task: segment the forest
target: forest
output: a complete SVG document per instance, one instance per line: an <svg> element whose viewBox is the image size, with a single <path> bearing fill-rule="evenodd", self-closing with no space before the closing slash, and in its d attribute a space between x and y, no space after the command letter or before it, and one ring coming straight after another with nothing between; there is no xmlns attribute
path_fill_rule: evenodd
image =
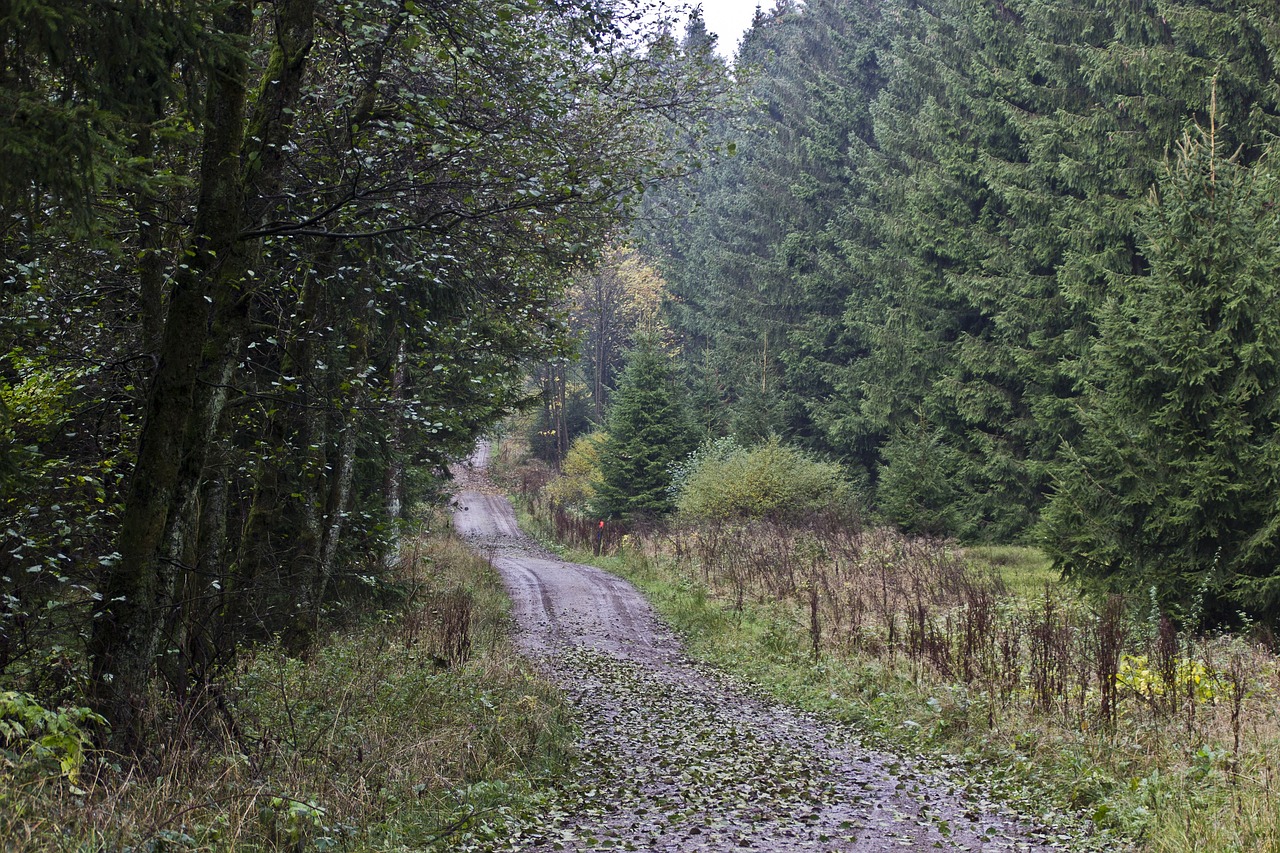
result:
<svg viewBox="0 0 1280 853"><path fill-rule="evenodd" d="M274 638L305 651L325 620L397 596L388 572L415 504L438 500L445 467L520 403L528 364L572 349L559 303L570 274L597 255L645 186L682 173L728 78L723 69L687 59L664 22L613 0L493 3L446 0L88 2L0 3L0 264L0 530L0 679L31 696L85 702L111 723L114 742L127 751L144 748L150 722L167 695L182 705L226 672L241 645Z"/></svg>
<svg viewBox="0 0 1280 853"><path fill-rule="evenodd" d="M1274 135L1280 127L1280 16L1268 2L1115 2L1083 0L857 2L808 0L759 13L735 60L751 109L723 120L737 152L645 197L636 243L667 283L671 335L699 433L751 445L775 436L843 466L873 513L909 533L980 543L1024 542L1042 547L1068 576L1096 589L1155 596L1167 611L1209 625L1260 619L1271 627L1280 611L1278 417L1280 249Z"/></svg>
<svg viewBox="0 0 1280 853"><path fill-rule="evenodd" d="M418 538L449 498L448 467L513 418L555 474L546 491L562 524L645 538L661 518L782 523L826 513L870 522L883 542L1035 546L1076 590L1150 603L1152 636L1240 627L1273 641L1280 612L1280 171L1280 9L1262 0L782 0L760 10L731 62L696 13L622 0L0 0L0 782L25 767L74 811L89 744L109 745L108 775L220 730L255 770L276 742L270 725L254 734L230 684L269 682L253 663L278 652L281 697L296 670L326 658L334 629L367 625L412 602L443 637L431 660L451 674L471 656L473 594L445 568L462 559ZM277 847L313 813L280 799ZM1111 719L1120 646L1096 684ZM509 671L510 701L541 704L523 673ZM418 622L395 622L397 642L418 643ZM818 593L812 591L814 659L821 652Z"/></svg>

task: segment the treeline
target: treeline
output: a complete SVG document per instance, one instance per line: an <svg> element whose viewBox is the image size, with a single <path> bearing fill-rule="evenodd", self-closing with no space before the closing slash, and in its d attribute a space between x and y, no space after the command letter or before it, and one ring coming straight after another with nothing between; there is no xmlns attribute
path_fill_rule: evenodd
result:
<svg viewBox="0 0 1280 853"><path fill-rule="evenodd" d="M571 271L591 263L642 187L681 173L726 78L723 69L686 56L668 29L622 0L369 0L0 2L0 487L0 682L52 703L89 701L112 721L120 746L138 748L159 709L201 694L247 640L281 638L293 649L305 649L325 614L392 592L381 581L408 504L433 494L448 462L521 402L527 365L571 349L559 305Z"/></svg>
<svg viewBox="0 0 1280 853"><path fill-rule="evenodd" d="M681 191L652 196L641 243L668 281L679 350L701 424L749 443L775 434L839 461L859 480L874 509L909 532L954 536L970 541L1036 540L1074 577L1148 596L1187 619L1220 621L1280 614L1280 434L1280 308L1280 218L1271 140L1280 126L1280 14L1274 4L1241 0L909 0L783 0L757 16L738 53L736 70L757 105L754 122L720 126L738 154L707 165Z"/></svg>

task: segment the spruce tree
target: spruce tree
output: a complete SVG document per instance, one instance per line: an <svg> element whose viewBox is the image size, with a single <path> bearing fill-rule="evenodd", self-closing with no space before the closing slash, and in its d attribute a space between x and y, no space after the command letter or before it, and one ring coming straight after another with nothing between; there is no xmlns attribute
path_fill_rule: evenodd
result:
<svg viewBox="0 0 1280 853"><path fill-rule="evenodd" d="M1223 155L1215 133L1197 130L1186 137L1143 212L1140 231L1150 273L1112 278L1112 292L1102 309L1082 406L1083 436L1067 448L1056 470L1056 488L1042 524L1045 545L1066 573L1121 589L1153 589L1164 605L1216 621L1233 617L1239 607L1267 617L1280 613L1280 577L1274 572L1280 553L1280 395L1280 302L1276 288L1280 278L1280 176L1267 158L1251 168Z"/></svg>
<svg viewBox="0 0 1280 853"><path fill-rule="evenodd" d="M1033 164L1033 128L1019 126L1027 114L1048 112L1051 106L1035 83L1025 23L1007 7L980 1L936 0L914 4L901 15L886 83L872 109L876 148L863 164L860 191L850 193L840 220L857 228L842 236L852 273L866 283L850 295L843 318L846 339L861 342L866 350L853 359L816 358L836 391L821 405L830 438L862 456L878 477L877 504L906 528L983 539L1013 539L1034 517L1039 486L1037 464L1053 447L1037 417L1044 399L1066 384L1056 378L1063 310L1053 275L1053 262L1061 256L1062 231L1052 224L1053 195Z"/></svg>
<svg viewBox="0 0 1280 853"><path fill-rule="evenodd" d="M653 337L642 337L630 353L618 389L614 392L608 416L608 438L600 450L601 482L592 505L598 514L611 518L653 516L669 512L673 507L668 491L671 464L685 457L697 445L671 361Z"/></svg>
<svg viewBox="0 0 1280 853"><path fill-rule="evenodd" d="M1024 536L1047 501L1055 457L1079 436L1080 397L1104 307L1117 280L1149 269L1135 215L1188 120L1207 125L1210 88L1221 91L1219 143L1249 166L1280 127L1280 90L1275 88L1278 22L1274 6L1253 0L1142 0L1121 4L1082 0L816 0L759 14L739 56L739 67L754 68L746 83L761 108L758 124L739 134L739 157L709 165L694 182L701 204L674 233L649 242L672 282L678 331L709 427L751 439L753 430L775 432L866 470L880 508L907 527L1001 542Z"/></svg>
<svg viewBox="0 0 1280 853"><path fill-rule="evenodd" d="M646 249L655 254L673 291L673 325L680 335L700 420L717 432L735 434L750 443L776 433L807 438L813 431L805 403L823 392L808 386L817 376L796 352L791 335L820 314L840 313L844 293L821 262L827 225L843 193L851 147L870 132L867 109L877 77L875 60L856 49L865 42L865 23L874 13L840 0L814 0L803 5L779 1L771 11L759 13L738 54L737 73L759 113L749 122L729 121L720 130L735 143L736 155L711 163L690 185L700 203L680 219L678 228L643 226ZM678 206L678 199L650 198L653 206Z"/></svg>

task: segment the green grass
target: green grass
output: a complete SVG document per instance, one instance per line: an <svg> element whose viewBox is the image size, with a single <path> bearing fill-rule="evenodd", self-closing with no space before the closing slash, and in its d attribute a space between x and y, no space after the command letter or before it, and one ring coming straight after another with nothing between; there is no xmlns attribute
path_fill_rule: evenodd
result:
<svg viewBox="0 0 1280 853"><path fill-rule="evenodd" d="M987 546L971 546L964 549L965 555L975 567L990 569L1002 579L1010 594L1025 599L1043 594L1046 587L1059 588L1063 583L1058 571L1053 568L1051 559L1037 548L1013 545L991 545Z"/></svg>

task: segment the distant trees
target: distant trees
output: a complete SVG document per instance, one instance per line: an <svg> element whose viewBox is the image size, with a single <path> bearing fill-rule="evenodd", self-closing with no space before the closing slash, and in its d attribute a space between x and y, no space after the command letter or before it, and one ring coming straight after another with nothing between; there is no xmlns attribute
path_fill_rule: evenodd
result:
<svg viewBox="0 0 1280 853"><path fill-rule="evenodd" d="M1280 23L1275 6L1252 1L1153 0L1119 5L1072 0L931 0L896 3L823 0L802 5L782 1L758 16L738 56L737 74L761 108L755 124L721 126L739 153L692 175L687 186L697 201L675 226L642 228L643 247L669 281L676 302L671 316L698 417L711 431L753 442L770 433L839 460L868 485L870 504L905 529L978 541L1040 538L1075 575L1107 574L1122 586L1155 585L1169 606L1184 605L1203 587L1258 614L1280 614L1263 565L1277 535L1257 508L1277 492L1262 458L1242 446L1267 447L1260 398L1252 402L1232 458L1219 457L1223 445L1180 439L1178 428L1146 429L1182 462L1128 459L1129 479L1097 479L1086 502L1088 478L1115 442L1126 446L1155 412L1135 388L1117 392L1115 355L1141 343L1147 354L1190 344L1171 313L1150 307L1151 320L1136 321L1139 294L1168 280L1173 252L1152 235L1147 195L1187 127L1214 127L1216 153L1250 175L1280 128L1280 100L1275 89ZM1242 225L1270 191L1263 166L1230 229L1216 224L1217 251L1195 249L1204 276L1236 280L1246 244L1258 259L1270 252L1266 228ZM1207 505L1182 490L1214 469L1239 471L1241 481ZM1259 274L1256 290L1236 308L1249 322L1268 323L1275 281ZM1234 411L1234 389L1203 379L1199 406ZM1186 549L1214 552L1219 572L1208 584L1203 554L1191 560ZM672 191L647 200L652 210L681 209ZM1260 345L1241 336L1220 350L1258 353ZM1260 361L1243 371L1265 384ZM1160 190L1162 210L1170 211L1170 184ZM1185 318L1196 307L1170 298ZM1116 314L1126 304L1136 313L1121 323ZM1163 522L1138 517L1159 507Z"/></svg>
<svg viewBox="0 0 1280 853"><path fill-rule="evenodd" d="M573 359L567 350L535 367L532 378L541 392L542 406L534 415L530 445L536 456L557 466L564 462L572 442L593 427L605 424L607 404L621 373L626 353L638 336L663 334L667 327L662 315L663 301L667 294L665 281L631 246L613 245L603 252L597 264L575 274L562 299L568 335L576 349Z"/></svg>
<svg viewBox="0 0 1280 853"><path fill-rule="evenodd" d="M570 328L580 339L581 372L588 385L593 419L596 423L604 423L606 403L622 369L626 352L638 336L661 334L666 326L661 314L667 286L654 268L645 262L632 246L615 246L605 253L598 267L578 277L568 290L567 299L570 310Z"/></svg>
<svg viewBox="0 0 1280 853"><path fill-rule="evenodd" d="M682 357L687 364L697 420L713 432L729 431L749 443L779 432L811 431L803 402L815 377L811 371L787 369L793 350L788 338L805 319L840 312L840 305L823 271L819 249L824 224L833 216L853 150L859 146L866 119L867 89L876 85L878 71L866 55L851 56L862 20L853 6L822 0L805 4L786 3L759 18L745 38L737 62L755 108L720 130L735 146L735 155L722 157L695 174L691 184L696 203L674 190L649 198L640 231L672 292L672 322L681 337ZM824 337L814 347L823 351L832 343Z"/></svg>
<svg viewBox="0 0 1280 853"><path fill-rule="evenodd" d="M627 213L637 189L689 168L682 146L699 136L723 79L623 0L412 3L395 0L186 3L55 3L8 5L0 18L0 205L0 429L18 450L0 453L1 525L13 541L0 556L0 676L39 682L41 648L78 646L88 651L88 679L124 744L139 742L157 674L182 697L214 676L242 637L280 635L303 647L326 609L368 588L420 474L459 454L522 399L525 367L569 350L559 309L565 281L593 258Z"/></svg>

